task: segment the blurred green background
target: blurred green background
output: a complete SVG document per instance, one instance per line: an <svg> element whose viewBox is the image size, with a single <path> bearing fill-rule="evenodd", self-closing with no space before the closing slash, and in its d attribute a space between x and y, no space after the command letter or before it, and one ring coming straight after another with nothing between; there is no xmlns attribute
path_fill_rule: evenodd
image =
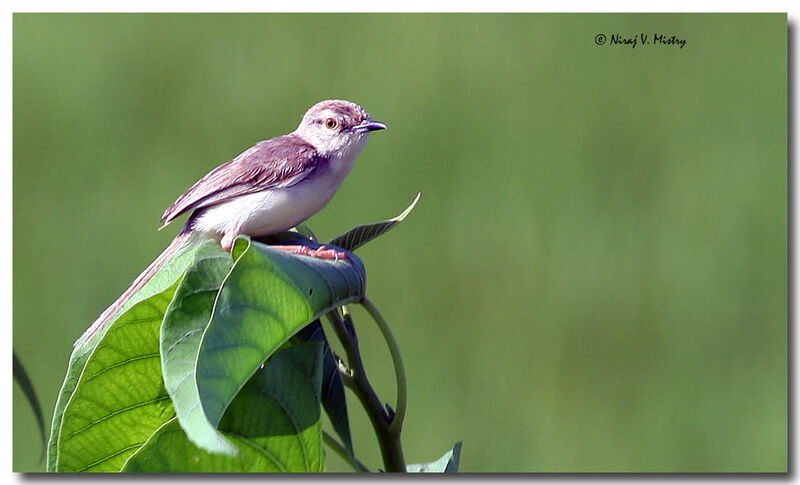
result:
<svg viewBox="0 0 800 485"><path fill-rule="evenodd" d="M374 135L337 197L309 223L321 238L330 238L355 225L396 216L420 190L422 199L405 224L358 251L368 267L369 294L390 321L403 351L409 378L410 405L403 438L408 462L432 461L463 439L462 472L786 471L787 467L787 26L784 14L752 15L120 15L16 14L13 20L13 234L14 242L13 345L30 372L49 422L74 339L172 239L178 226L156 233L162 211L203 174L260 140L292 131L309 105L326 98L344 98L361 104L390 129ZM14 385L13 467L17 471L44 470L32 411ZM383 399L394 402L394 378L385 344L363 311L355 314L370 377ZM354 398L349 401L358 457L375 469L381 458L366 416ZM672 34L688 40L685 46L610 46L611 34L634 35ZM350 470L329 452L328 470ZM600 32L608 36L605 46L594 42Z"/></svg>

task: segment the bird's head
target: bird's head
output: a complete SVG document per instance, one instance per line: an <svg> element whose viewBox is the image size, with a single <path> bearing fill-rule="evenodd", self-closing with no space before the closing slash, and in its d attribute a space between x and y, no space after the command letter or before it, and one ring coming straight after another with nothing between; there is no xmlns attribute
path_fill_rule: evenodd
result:
<svg viewBox="0 0 800 485"><path fill-rule="evenodd" d="M372 120L365 109L354 103L342 100L325 100L311 107L305 114L295 133L316 148L321 155L328 156L336 155L347 158L357 156L363 148L371 131L386 129L386 125L380 122Z"/></svg>

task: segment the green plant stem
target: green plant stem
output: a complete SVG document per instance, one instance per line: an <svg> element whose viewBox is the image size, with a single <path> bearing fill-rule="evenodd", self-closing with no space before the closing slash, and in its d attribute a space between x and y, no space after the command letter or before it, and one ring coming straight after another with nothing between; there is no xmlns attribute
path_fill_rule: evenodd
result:
<svg viewBox="0 0 800 485"><path fill-rule="evenodd" d="M401 354L396 340L394 337L388 324L382 315L370 300L365 295L362 304L378 325L379 328L389 348L393 363L396 376L397 398L395 413L390 425L392 431L399 436L406 413L407 401L407 381Z"/></svg>
<svg viewBox="0 0 800 485"><path fill-rule="evenodd" d="M405 472L406 470L399 430L391 428L391 421L381 401L368 381L361 357L356 337L348 332L340 315L334 310L327 315L338 338L341 342L347 356L348 365L352 372L351 379L345 380L346 384L354 393L362 404L376 433L384 465L387 472Z"/></svg>
<svg viewBox="0 0 800 485"><path fill-rule="evenodd" d="M349 456L344 446L337 441L329 434L323 430L323 441L343 459L349 463L356 471L361 472L369 473L370 471L367 467L360 462L357 458Z"/></svg>

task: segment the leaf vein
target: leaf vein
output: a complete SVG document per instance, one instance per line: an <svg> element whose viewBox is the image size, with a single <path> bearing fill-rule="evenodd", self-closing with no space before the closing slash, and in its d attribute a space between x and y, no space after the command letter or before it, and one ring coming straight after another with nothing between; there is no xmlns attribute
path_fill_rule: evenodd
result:
<svg viewBox="0 0 800 485"><path fill-rule="evenodd" d="M82 428L70 434L63 442L67 441L90 428L119 414L162 401L170 399L168 395L164 395L150 400L134 404L112 412L105 416L91 422Z"/></svg>

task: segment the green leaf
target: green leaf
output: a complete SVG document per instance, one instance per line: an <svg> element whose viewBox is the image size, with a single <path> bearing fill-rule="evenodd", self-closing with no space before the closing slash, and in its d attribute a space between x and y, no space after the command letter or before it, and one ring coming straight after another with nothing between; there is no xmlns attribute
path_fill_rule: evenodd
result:
<svg viewBox="0 0 800 485"><path fill-rule="evenodd" d="M407 472L412 473L456 473L458 471L462 441L457 441L454 446L453 449L444 454L441 458L432 463L420 464L411 464L406 467Z"/></svg>
<svg viewBox="0 0 800 485"><path fill-rule="evenodd" d="M319 342L323 345L323 365L321 397L322 404L328 416L335 431L342 441L346 452L351 459L355 459L350 431L344 385L339 372L339 365L326 337L319 319L304 327L297 335L298 341Z"/></svg>
<svg viewBox="0 0 800 485"><path fill-rule="evenodd" d="M161 427L128 461L122 468L122 472L143 473L165 473L169 472L204 473L284 472L277 461L248 441L232 435L226 437L237 450L237 458L222 454L209 453L195 446L187 437L175 417Z"/></svg>
<svg viewBox="0 0 800 485"><path fill-rule="evenodd" d="M210 320L218 292L232 265L231 256L220 248L221 254L217 256L200 260L188 270L171 303L166 312L161 331L161 359L165 386L174 403L180 424L185 429L192 430L190 437L194 444L215 453L235 454L235 449L207 419L198 403L200 398L194 373L199 347L205 330Z"/></svg>
<svg viewBox="0 0 800 485"><path fill-rule="evenodd" d="M77 380L76 386L64 410L58 437L54 469L59 472L107 472L118 471L126 460L152 433L173 416L172 405L161 380L158 340L159 328L165 311L177 287L177 283L166 290L136 304L126 312L109 328L93 350Z"/></svg>
<svg viewBox="0 0 800 485"><path fill-rule="evenodd" d="M320 398L322 367L322 347L318 342L294 345L278 352L250 379L233 401L220 424L222 432L238 451L236 457L210 453L197 447L191 442L175 420L169 422L155 433L140 450L129 459L123 470L130 472L221 472L225 473L246 472L321 472L323 468Z"/></svg>
<svg viewBox="0 0 800 485"><path fill-rule="evenodd" d="M81 373L93 347L88 348L82 347L75 347L71 355L66 376L56 402L51 428L51 432L47 452L47 472L55 472L58 456L58 443L64 410L77 385Z"/></svg>
<svg viewBox="0 0 800 485"><path fill-rule="evenodd" d="M329 244L338 246L348 251L353 251L373 239L387 232L406 218L409 213L413 210L421 195L419 192L410 205L400 214L394 218L384 221L370 224L360 225L332 239Z"/></svg>
<svg viewBox="0 0 800 485"><path fill-rule="evenodd" d="M122 312L103 329L87 342L77 342L69 361L67 373L56 402L47 454L47 471L52 472L56 471L56 465L58 457L58 444L64 411L78 383L87 361L98 343L111 328L126 315L127 311L134 305L144 300L160 293L172 286L181 276L188 266L192 264L195 258L220 249L216 240L197 240L191 242L189 246L178 254L171 260L138 292L131 299L123 308Z"/></svg>
<svg viewBox="0 0 800 485"><path fill-rule="evenodd" d="M222 430L250 439L277 458L287 471L319 472L323 470L322 437L322 422L320 405L323 364L323 348L317 341L292 346L275 353L264 367L257 372L255 378L251 378L232 403L219 425Z"/></svg>
<svg viewBox="0 0 800 485"><path fill-rule="evenodd" d="M321 315L342 304L362 298L365 290L366 276L363 264L354 254L348 252L347 259L336 261L297 255L253 241L243 236L236 240L233 250L233 266L217 295L210 321L205 326L197 345L197 353L181 352L179 357L170 357L165 363L165 373L170 381L174 378L192 380L197 391L173 395L176 411L181 424L191 441L207 451L221 453L231 452L230 446L219 440L219 434L212 431L219 423L228 406L243 386L265 360L300 329ZM201 326L204 318L202 311L192 319L195 330ZM164 340L164 349L170 349L175 342Z"/></svg>

